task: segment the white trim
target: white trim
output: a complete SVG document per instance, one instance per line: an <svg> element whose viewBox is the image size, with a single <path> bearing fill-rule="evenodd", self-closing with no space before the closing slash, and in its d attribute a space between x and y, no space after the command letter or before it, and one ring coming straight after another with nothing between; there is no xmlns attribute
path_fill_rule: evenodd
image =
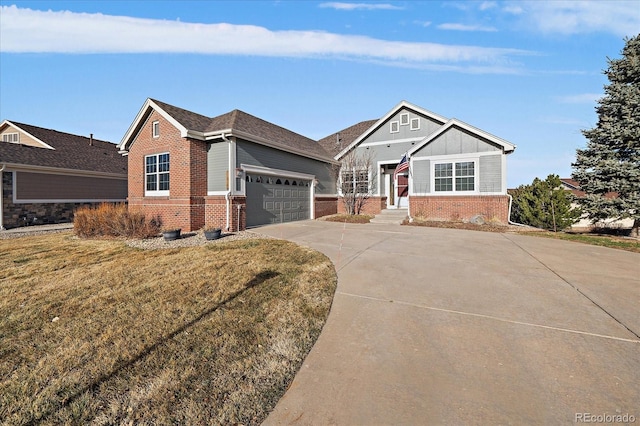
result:
<svg viewBox="0 0 640 426"><path fill-rule="evenodd" d="M151 124L152 134L152 138L159 138L160 136L160 124L159 120L153 120Z"/></svg>
<svg viewBox="0 0 640 426"><path fill-rule="evenodd" d="M207 196L224 196L228 194L228 191L208 191L207 194Z"/></svg>
<svg viewBox="0 0 640 426"><path fill-rule="evenodd" d="M2 142L7 143L20 144L20 132L10 132L12 133L7 132L7 133L2 134ZM16 140L9 140L11 139L15 139Z"/></svg>
<svg viewBox="0 0 640 426"><path fill-rule="evenodd" d="M390 121L390 123L389 132L392 134L399 133L400 131L400 122L397 120L393 120L395 121ZM396 130L394 130L394 129L394 124L396 128Z"/></svg>
<svg viewBox="0 0 640 426"><path fill-rule="evenodd" d="M403 126L409 125L410 123L409 112L400 114L400 125ZM406 119L406 123L405 121Z"/></svg>
<svg viewBox="0 0 640 426"><path fill-rule="evenodd" d="M26 165L13 163L4 163L6 168L5 171L16 171L36 173L51 174L72 176L91 177L97 177L109 179L116 179L120 180L128 178L127 174L121 174L101 172L59 168L43 166Z"/></svg>
<svg viewBox="0 0 640 426"><path fill-rule="evenodd" d="M15 199L14 197L13 202L15 204L20 204L39 203L43 204L64 203L85 203L108 202L127 202L126 198L122 199Z"/></svg>
<svg viewBox="0 0 640 426"><path fill-rule="evenodd" d="M421 156L411 157L412 160L419 161L424 161L429 160L436 161L452 159L456 160L459 159L477 159L482 156L501 156L506 158L507 157L498 151L488 151L486 152L480 152L457 154L438 155L428 156Z"/></svg>
<svg viewBox="0 0 640 426"><path fill-rule="evenodd" d="M338 196L337 194L335 195L322 194L318 194L314 196L317 198L338 198Z"/></svg>
<svg viewBox="0 0 640 426"><path fill-rule="evenodd" d="M514 151L517 146L505 140L474 127L457 119L453 118L434 132L423 139L423 142L417 145L408 152L409 156L411 156L417 151L440 136L453 127L458 127L501 147L503 153L509 153Z"/></svg>
<svg viewBox="0 0 640 426"><path fill-rule="evenodd" d="M144 197L165 197L170 195L171 183L171 155L169 151L165 152L162 152L144 155L143 157L144 161L143 165L144 187ZM165 154L169 156L169 190L147 190L147 178L148 174L146 170L147 166L146 159L153 156L157 158L157 164L156 162L157 171L153 173L157 178L156 187L159 187L160 183L160 174L165 172L159 172L159 165L160 163L159 158L160 156Z"/></svg>
<svg viewBox="0 0 640 426"><path fill-rule="evenodd" d="M420 130L420 122L421 122L419 117L414 117L416 118L411 118L410 123L410 129L411 131L415 131ZM417 124L417 126L414 126L414 122L418 123Z"/></svg>
<svg viewBox="0 0 640 426"><path fill-rule="evenodd" d="M475 195L480 194L479 189L479 158L461 158L457 157L455 158L436 160L432 161L430 165L430 194L445 195ZM461 190L459 191L455 190L456 182L455 167L456 163L468 163L470 162L474 163L474 173L473 177L474 189L470 191L468 190ZM452 191L435 191L435 166L439 164L452 164ZM462 176L466 178L470 176Z"/></svg>
<svg viewBox="0 0 640 426"><path fill-rule="evenodd" d="M271 176L288 177L305 180L309 180L313 181L315 179L315 175L278 169L260 166L241 164L240 167L245 173L249 173L266 175Z"/></svg>
<svg viewBox="0 0 640 426"><path fill-rule="evenodd" d="M335 156L334 159L338 160L345 155L364 140L402 109L406 108L414 112L419 115L427 117L434 121L440 122L444 125L448 120L447 118L441 116L403 100L377 121L371 126L361 135L347 147Z"/></svg>
<svg viewBox="0 0 640 426"><path fill-rule="evenodd" d="M415 137L413 138L405 138L401 139L389 140L374 142L369 142L363 143L359 146L362 147L368 147L382 145L389 145L405 143L410 142L418 142L423 140L425 138L421 137Z"/></svg>
<svg viewBox="0 0 640 426"><path fill-rule="evenodd" d="M18 126L8 120L4 120L1 124L0 122L0 128L1 128L5 125L9 126L15 129L28 135L34 140L45 148L55 150L55 148L49 145Z"/></svg>

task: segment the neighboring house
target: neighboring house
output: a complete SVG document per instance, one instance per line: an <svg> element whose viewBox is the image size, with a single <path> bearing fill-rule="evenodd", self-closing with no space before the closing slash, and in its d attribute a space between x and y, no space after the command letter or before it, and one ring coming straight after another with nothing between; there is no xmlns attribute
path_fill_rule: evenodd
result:
<svg viewBox="0 0 640 426"><path fill-rule="evenodd" d="M614 228L632 228L633 226L634 220L629 218L620 220L618 219L608 219L598 222L595 225L585 214L577 223L572 225L571 228L576 230L583 229L589 229L595 226ZM569 178L560 178L562 184L562 188L572 193L575 198L581 198L585 196L585 192L581 189L579 184L576 180ZM606 198L616 198L618 193L611 192L606 194ZM579 204L576 202L572 203L572 207L579 208Z"/></svg>
<svg viewBox="0 0 640 426"><path fill-rule="evenodd" d="M438 220L469 220L475 216L482 216L487 220L496 220L503 223L508 223L509 201L506 184L507 171L506 156L515 150L515 145L456 119L448 119L404 101L397 105L381 119L362 122L320 140L319 143L339 161L353 150L359 155L372 156L374 167L356 175L364 181L357 184L370 189L371 195L365 207L365 213L377 214L383 209L408 208L409 217L422 217ZM396 167L406 154L410 167L401 173L394 174ZM350 178L354 171L347 171Z"/></svg>
<svg viewBox="0 0 640 426"><path fill-rule="evenodd" d="M125 202L127 194L127 163L117 152L114 144L89 137L79 136L7 120L0 123L0 167L2 184L0 188L0 229L35 224L67 222L72 221L74 210L80 206L102 202Z"/></svg>
<svg viewBox="0 0 640 426"><path fill-rule="evenodd" d="M128 157L129 171L128 194L129 208L140 209L150 215L160 218L164 228L179 227L186 232L206 227L218 227L233 231L252 226L313 218L337 212L336 177L337 162L315 141L241 111L237 110L215 117L208 117L152 99L147 99L119 145L120 153Z"/></svg>

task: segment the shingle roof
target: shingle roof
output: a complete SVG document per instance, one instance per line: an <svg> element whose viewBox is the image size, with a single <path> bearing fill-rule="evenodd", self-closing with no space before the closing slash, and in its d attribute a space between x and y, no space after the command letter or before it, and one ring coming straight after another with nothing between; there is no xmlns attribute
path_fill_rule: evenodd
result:
<svg viewBox="0 0 640 426"><path fill-rule="evenodd" d="M11 143L0 142L0 162L18 164L110 173L127 174L127 158L120 155L115 144L105 141L94 139L90 146L90 138L16 122L8 121L12 124L29 134L54 148L50 149Z"/></svg>
<svg viewBox="0 0 640 426"><path fill-rule="evenodd" d="M211 118L152 99L150 99L188 130L206 133L215 133L219 131L235 131L247 135L251 140L251 136L269 142L276 146L280 146L284 149L288 148L322 158L331 159L331 155L316 141L284 128L237 109L227 113Z"/></svg>
<svg viewBox="0 0 640 426"><path fill-rule="evenodd" d="M333 156L335 156L352 143L379 120L366 120L339 131L319 140L318 143L328 152Z"/></svg>

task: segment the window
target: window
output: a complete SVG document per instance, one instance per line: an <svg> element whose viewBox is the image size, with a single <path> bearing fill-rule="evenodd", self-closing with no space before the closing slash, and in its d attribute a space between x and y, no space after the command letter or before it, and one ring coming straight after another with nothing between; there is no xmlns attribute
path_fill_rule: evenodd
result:
<svg viewBox="0 0 640 426"><path fill-rule="evenodd" d="M160 132L159 121L154 121L152 124L152 135L155 139L156 138L160 136Z"/></svg>
<svg viewBox="0 0 640 426"><path fill-rule="evenodd" d="M367 194L369 191L369 174L367 170L346 170L348 171L343 171L341 176L342 180L342 190L343 194L351 194L355 192L359 194Z"/></svg>
<svg viewBox="0 0 640 426"><path fill-rule="evenodd" d="M418 118L412 118L410 124L410 130L419 130L420 128L420 119Z"/></svg>
<svg viewBox="0 0 640 426"><path fill-rule="evenodd" d="M475 191L475 164L472 160L467 162L445 163L439 163L434 165L434 192L454 192Z"/></svg>
<svg viewBox="0 0 640 426"><path fill-rule="evenodd" d="M165 153L161 154L150 155L145 157L145 195L169 195L170 178L170 157L169 153Z"/></svg>
<svg viewBox="0 0 640 426"><path fill-rule="evenodd" d="M404 113L400 115L400 123L401 125L405 125L409 124L409 115L408 113Z"/></svg>
<svg viewBox="0 0 640 426"><path fill-rule="evenodd" d="M394 121L390 122L390 133L398 133L399 131L399 121Z"/></svg>
<svg viewBox="0 0 640 426"><path fill-rule="evenodd" d="M19 133L15 132L17 133L7 133L2 135L2 141L4 142L15 143L19 143Z"/></svg>

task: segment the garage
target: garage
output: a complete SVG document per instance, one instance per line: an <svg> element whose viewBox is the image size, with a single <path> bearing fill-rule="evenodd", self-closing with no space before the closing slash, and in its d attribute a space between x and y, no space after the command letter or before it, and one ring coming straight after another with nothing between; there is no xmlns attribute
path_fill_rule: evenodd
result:
<svg viewBox="0 0 640 426"><path fill-rule="evenodd" d="M267 224L289 222L310 219L310 211L311 181L284 176L271 176L246 173L246 226L255 226Z"/></svg>

